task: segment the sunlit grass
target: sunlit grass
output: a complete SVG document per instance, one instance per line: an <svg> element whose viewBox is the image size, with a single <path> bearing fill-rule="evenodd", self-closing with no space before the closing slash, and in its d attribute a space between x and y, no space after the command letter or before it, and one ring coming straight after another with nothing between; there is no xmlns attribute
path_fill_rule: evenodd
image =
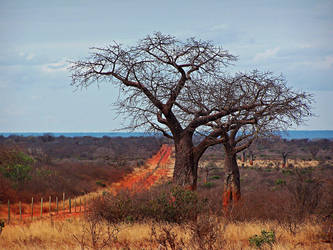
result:
<svg viewBox="0 0 333 250"><path fill-rule="evenodd" d="M74 235L88 246L91 246L91 236L88 229L90 224L82 218L72 218L63 220L53 221L50 219L46 219L20 225L6 225L0 237L0 249L81 249L81 243L73 237ZM220 222L223 229L218 235L219 240L223 243L223 249L251 249L248 239L255 234L260 234L261 230L273 230L276 235L276 243L273 244L273 249L331 249L329 243L322 242L320 239L321 230L320 225L311 223L310 222L299 225L299 230L295 235L275 222L265 222L255 221L253 222L231 223ZM144 222L146 223L122 224L115 225L119 231L117 234L117 240L111 241L105 249L118 249L124 247L128 247L131 249L156 249L160 245L151 235L153 222ZM173 233L174 232L178 240L182 239L187 249L196 249L196 246L192 240L186 225L169 225ZM98 240L102 241L106 236L107 224L103 223L100 228L104 235ZM155 225L158 234L162 233L161 229L163 224Z"/></svg>

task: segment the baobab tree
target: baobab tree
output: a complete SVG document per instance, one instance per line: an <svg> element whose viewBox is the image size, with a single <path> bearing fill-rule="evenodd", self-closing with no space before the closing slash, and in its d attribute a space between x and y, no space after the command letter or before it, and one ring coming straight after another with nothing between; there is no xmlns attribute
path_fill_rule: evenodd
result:
<svg viewBox="0 0 333 250"><path fill-rule="evenodd" d="M219 111L209 110L191 115L191 119L185 122L180 119L183 115L189 117L187 113L176 107L176 101L182 96L191 95L191 88L198 88L198 82L203 89L210 79L223 75L223 70L230 62L235 61L236 57L232 55L226 50L207 41L203 41L192 38L185 41L180 41L171 36L156 33L138 42L135 46L126 47L116 43L103 48L93 48L90 56L82 60L73 61L70 68L72 75L72 86L79 87L87 87L94 83L105 81L119 86L121 91L120 98L116 103L120 113L124 113L131 118L128 128L136 129L142 127L149 131L157 131L174 140L176 162L175 160L174 182L178 185L196 187L198 162L199 158L192 141L193 135L196 129L204 124L217 119L232 112L232 108Z"/></svg>
<svg viewBox="0 0 333 250"><path fill-rule="evenodd" d="M239 73L229 79L229 84L224 83L222 84L218 83L210 86L218 93L217 98L212 97L210 101L214 103L217 107L223 107L227 106L232 109L234 104L237 107L249 107L246 109L240 109L228 115L222 117L205 125L212 136L211 140L211 144L217 143L222 143L225 153L224 167L225 171L223 201L223 205L226 209L231 200L235 201L239 200L241 194L240 189L240 177L236 157L238 153L248 148L252 143L256 139L260 136L268 136L279 130L285 130L293 124L297 125L303 122L305 118L311 115L311 109L312 95L299 91L295 91L287 87L285 78L281 76L275 76L271 73L262 73L256 70L248 74ZM226 89L225 86L229 86L228 93L225 93Z"/></svg>
<svg viewBox="0 0 333 250"><path fill-rule="evenodd" d="M285 168L287 164L287 158L290 152L284 152L286 151L282 152L282 156L283 162L282 163L282 167Z"/></svg>
<svg viewBox="0 0 333 250"><path fill-rule="evenodd" d="M90 56L82 60L73 61L70 68L72 75L72 85L79 88L103 81L109 82L119 86L121 92L115 105L119 108L119 113L124 114L130 118L127 128L135 129L143 128L149 131L156 131L173 140L175 147L175 155L176 159L173 179L176 184L196 189L198 164L200 158L208 147L222 142L216 139L221 135L222 128L216 130L212 129L205 134L199 144L194 145L193 136L196 132L200 132L203 127L219 120L224 122L234 113L245 112L262 105L259 98L251 102L246 102L243 96L229 93L235 90L232 81L227 77L224 70L232 62L237 58L222 48L208 41L203 41L192 38L182 42L171 36L156 33L143 39L133 46L126 47L116 43L103 48L93 48Z"/></svg>

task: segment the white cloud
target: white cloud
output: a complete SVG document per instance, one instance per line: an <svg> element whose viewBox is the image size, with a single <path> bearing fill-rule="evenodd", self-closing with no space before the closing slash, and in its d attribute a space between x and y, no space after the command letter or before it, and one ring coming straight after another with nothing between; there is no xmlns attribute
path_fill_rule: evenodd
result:
<svg viewBox="0 0 333 250"><path fill-rule="evenodd" d="M298 45L297 43L296 48L304 49L313 48L314 46L314 45L307 43L301 43L299 44Z"/></svg>
<svg viewBox="0 0 333 250"><path fill-rule="evenodd" d="M30 53L22 52L23 51L19 52L19 56L24 58L25 60L30 61L34 58L35 58L35 54L34 53Z"/></svg>
<svg viewBox="0 0 333 250"><path fill-rule="evenodd" d="M212 31L216 31L225 30L229 27L228 26L227 24L217 24L219 25L215 25L209 28L211 29L208 30Z"/></svg>
<svg viewBox="0 0 333 250"><path fill-rule="evenodd" d="M36 101L38 101L42 99L42 96L38 95L33 95L32 97L31 95L31 100Z"/></svg>
<svg viewBox="0 0 333 250"><path fill-rule="evenodd" d="M35 54L31 53L30 53L26 56L26 60L30 61L31 60L35 57Z"/></svg>
<svg viewBox="0 0 333 250"><path fill-rule="evenodd" d="M41 66L41 70L46 73L64 72L67 70L68 64L67 59L64 58L59 61L58 62L45 64Z"/></svg>
<svg viewBox="0 0 333 250"><path fill-rule="evenodd" d="M263 60L274 57L278 52L280 49L278 46L277 48L269 49L261 53L257 53L254 58L254 61L258 61Z"/></svg>
<svg viewBox="0 0 333 250"><path fill-rule="evenodd" d="M297 62L299 63L294 64L294 66L299 67L303 67L305 66L310 68L314 70L328 70L332 68L333 68L333 55L329 55L318 59L317 60L307 61Z"/></svg>

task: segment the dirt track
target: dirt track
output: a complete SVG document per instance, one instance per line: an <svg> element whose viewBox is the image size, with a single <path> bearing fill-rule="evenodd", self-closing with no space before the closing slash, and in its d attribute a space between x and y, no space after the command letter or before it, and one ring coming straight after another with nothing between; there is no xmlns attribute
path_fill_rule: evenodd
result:
<svg viewBox="0 0 333 250"><path fill-rule="evenodd" d="M127 188L132 192L139 192L143 190L148 189L153 185L159 181L164 181L172 176L172 155L173 147L164 143L161 148L157 154L156 154L146 162L146 168L140 168L134 171L126 176L120 181L112 184L111 188L111 192L115 194L121 189Z"/></svg>

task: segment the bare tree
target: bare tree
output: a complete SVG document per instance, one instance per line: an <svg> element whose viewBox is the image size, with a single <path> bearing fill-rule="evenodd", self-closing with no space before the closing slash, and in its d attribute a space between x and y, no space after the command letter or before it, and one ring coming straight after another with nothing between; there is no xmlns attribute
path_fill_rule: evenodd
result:
<svg viewBox="0 0 333 250"><path fill-rule="evenodd" d="M239 73L229 79L229 84L223 83L218 83L213 86L214 90L219 93L218 98L212 101L213 95L210 101L217 107L228 107L232 109L239 110L204 125L209 128L204 133L210 132L210 136L204 140L211 140L211 145L220 143L224 146L225 156L224 166L225 170L223 202L225 209L231 200L236 201L240 199L240 181L239 170L236 159L236 155L250 146L254 140L261 136L268 136L273 134L278 130L285 129L294 124L299 124L303 122L305 118L311 115L311 108L312 96L306 93L294 91L286 86L286 80L281 76L275 76L271 73L262 73L258 71L254 71L247 74ZM221 98L224 91L225 95ZM225 88L229 85L229 89Z"/></svg>
<svg viewBox="0 0 333 250"><path fill-rule="evenodd" d="M119 113L124 114L131 118L127 127L132 129L143 128L149 131L156 131L173 140L175 145L175 156L174 183L196 189L197 179L198 161L208 147L216 144L230 142L233 150L228 159L244 149L253 136L258 135L257 131L263 127L268 131L270 127L266 123L275 124L274 120L285 119L278 114L288 114L293 121L302 116L307 107L302 101L308 97L303 93L294 93L283 84L277 84L281 79L270 79L270 74L261 74L256 71L249 75L239 74L229 78L223 70L228 65L237 59L227 51L207 41L203 41L192 38L185 41L180 41L171 36L156 33L138 42L135 46L125 47L116 43L105 48L93 48L91 56L85 59L72 62L70 69L72 73L72 85L76 87L86 87L96 82L107 81L120 86L121 93L118 100L115 104L119 107ZM202 140L194 146L193 136L196 132L202 134ZM294 104L290 104L292 97L295 97ZM285 110L291 106L290 113ZM252 130L252 137L247 134ZM240 131L244 132L240 138ZM229 140L234 137L234 141ZM242 143L246 139L246 143Z"/></svg>
<svg viewBox="0 0 333 250"><path fill-rule="evenodd" d="M287 163L287 158L289 154L289 152L284 152L286 151L282 152L282 156L283 160L282 166L283 168L286 167Z"/></svg>
<svg viewBox="0 0 333 250"><path fill-rule="evenodd" d="M149 131L157 131L174 140L176 157L174 176L174 182L180 185L196 188L198 161L202 153L198 154L192 140L193 134L198 127L233 112L233 110L228 108L219 110L213 109L202 111L198 109L196 113L189 114L187 107L177 106L177 100L184 96L192 96L192 89L204 88L212 79L223 75L223 69L232 61L237 59L227 51L207 41L203 41L192 38L182 42L170 36L157 33L140 40L136 46L126 47L116 43L105 48L92 48L92 55L85 59L72 62L70 69L72 73L72 85L76 87L86 87L96 82L107 81L120 86L121 92L119 99L116 104L121 112L131 118L127 128L136 129L142 127Z"/></svg>

